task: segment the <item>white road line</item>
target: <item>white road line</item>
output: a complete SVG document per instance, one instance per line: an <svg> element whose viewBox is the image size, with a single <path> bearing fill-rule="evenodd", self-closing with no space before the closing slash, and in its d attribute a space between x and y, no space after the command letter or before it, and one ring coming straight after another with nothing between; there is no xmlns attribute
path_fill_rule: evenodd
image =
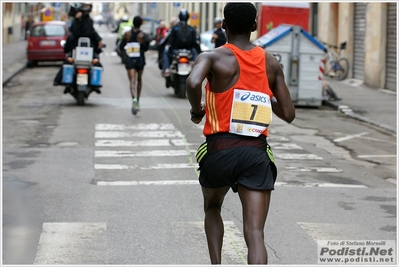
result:
<svg viewBox="0 0 399 267"><path fill-rule="evenodd" d="M154 150L152 151L95 151L95 157L153 157L178 156L186 156L192 154L186 150Z"/></svg>
<svg viewBox="0 0 399 267"><path fill-rule="evenodd" d="M243 235L241 231L233 221L224 221L224 231L222 253L222 265L227 265L231 264L236 265L247 265L246 256L247 258L247 249ZM173 228L175 232L175 236L179 239L184 239L189 238L186 236L203 236L203 241L196 243L196 251L208 251L203 221L190 221L188 222L173 222ZM186 233L190 233L189 235Z"/></svg>
<svg viewBox="0 0 399 267"><path fill-rule="evenodd" d="M312 172L329 173L335 173L342 172L342 170L334 167L286 167L286 169L290 171L305 172Z"/></svg>
<svg viewBox="0 0 399 267"><path fill-rule="evenodd" d="M397 157L397 155L358 155L359 158L393 158Z"/></svg>
<svg viewBox="0 0 399 267"><path fill-rule="evenodd" d="M362 135L367 135L368 133L369 132L365 132L361 133L352 135L350 135L343 137L334 139L333 142L337 143L340 142L349 140L354 138L364 136Z"/></svg>
<svg viewBox="0 0 399 267"><path fill-rule="evenodd" d="M96 259L92 264L97 264L108 261L104 253L107 248L106 223L66 223L61 222L57 223L44 223L41 235L40 236L38 247L34 264L37 265L81 264L87 261L87 259Z"/></svg>
<svg viewBox="0 0 399 267"><path fill-rule="evenodd" d="M272 136L267 137L268 142L278 141L280 142L285 141L289 141L289 139L285 137L281 136L272 135Z"/></svg>
<svg viewBox="0 0 399 267"><path fill-rule="evenodd" d="M162 181L97 181L96 185L105 186L124 186L143 185L199 185L199 181L197 180L164 180Z"/></svg>
<svg viewBox="0 0 399 267"><path fill-rule="evenodd" d="M223 245L225 246L221 249L224 251L225 257L229 259L229 261L240 263L241 262L246 265L247 263L246 259L248 250L243 235L233 221L224 221L224 226L225 232Z"/></svg>
<svg viewBox="0 0 399 267"><path fill-rule="evenodd" d="M288 160L322 160L323 158L318 156L314 154L284 154L274 153L274 157L279 159Z"/></svg>
<svg viewBox="0 0 399 267"><path fill-rule="evenodd" d="M198 180L162 180L158 181L97 181L95 184L103 186L126 186L149 185L199 185ZM313 187L336 188L368 188L363 185L343 184L321 183L294 183L280 182L276 182L274 186L293 187Z"/></svg>
<svg viewBox="0 0 399 267"><path fill-rule="evenodd" d="M302 150L304 149L300 146L296 144L288 143L277 143L269 142L270 146L271 146L272 150Z"/></svg>
<svg viewBox="0 0 399 267"><path fill-rule="evenodd" d="M123 130L175 130L175 128L173 124L167 123L140 123L138 124L129 125L119 124L96 124L95 126L95 130L100 131L104 131L108 130L112 131Z"/></svg>
<svg viewBox="0 0 399 267"><path fill-rule="evenodd" d="M94 167L97 170L117 170L136 169L148 170L155 169L179 169L194 168L198 168L198 164L197 163L193 164L187 163L178 163L176 164L160 164L144 166L125 165L117 164L95 164Z"/></svg>
<svg viewBox="0 0 399 267"><path fill-rule="evenodd" d="M95 138L117 138L136 137L157 138L172 138L179 137L183 138L185 136L179 131L141 131L132 133L130 132L126 132L104 131L96 131L95 134Z"/></svg>
<svg viewBox="0 0 399 267"><path fill-rule="evenodd" d="M282 186L301 187L315 187L334 188L367 188L367 186L361 185L347 184L343 184L325 183L307 183L307 182L300 184L295 183L295 184L284 182L277 182L276 181L275 186Z"/></svg>
<svg viewBox="0 0 399 267"><path fill-rule="evenodd" d="M148 140L137 141L117 140L98 140L95 142L95 146L98 147L136 147L157 146L186 146L199 145L199 143L187 143L186 141L178 139L150 139Z"/></svg>

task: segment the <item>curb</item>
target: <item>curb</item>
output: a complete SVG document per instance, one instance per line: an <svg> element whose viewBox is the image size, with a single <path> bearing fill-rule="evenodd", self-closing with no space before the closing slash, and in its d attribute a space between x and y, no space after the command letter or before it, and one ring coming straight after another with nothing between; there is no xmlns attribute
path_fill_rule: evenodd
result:
<svg viewBox="0 0 399 267"><path fill-rule="evenodd" d="M322 103L324 105L334 109L348 117L364 122L365 122L378 127L382 129L386 130L396 135L397 133L396 129L395 129L390 126L389 125L376 123L366 117L360 115L354 112L353 111L349 106L345 105L337 105L328 101L324 100Z"/></svg>
<svg viewBox="0 0 399 267"><path fill-rule="evenodd" d="M3 79L2 84L3 88L9 81L23 70L26 68L26 63L24 63L13 72L8 75L8 77L4 77L4 81Z"/></svg>

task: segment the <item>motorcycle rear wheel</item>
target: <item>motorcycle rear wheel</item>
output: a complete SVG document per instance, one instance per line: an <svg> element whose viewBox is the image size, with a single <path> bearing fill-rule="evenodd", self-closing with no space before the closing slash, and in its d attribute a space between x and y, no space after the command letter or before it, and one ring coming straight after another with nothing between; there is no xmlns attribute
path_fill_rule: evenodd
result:
<svg viewBox="0 0 399 267"><path fill-rule="evenodd" d="M180 98L184 98L182 99L186 98L186 85L184 84L178 84L178 97Z"/></svg>
<svg viewBox="0 0 399 267"><path fill-rule="evenodd" d="M77 94L76 98L77 102L78 107L79 106L81 106L85 105L85 92L83 91L78 91Z"/></svg>

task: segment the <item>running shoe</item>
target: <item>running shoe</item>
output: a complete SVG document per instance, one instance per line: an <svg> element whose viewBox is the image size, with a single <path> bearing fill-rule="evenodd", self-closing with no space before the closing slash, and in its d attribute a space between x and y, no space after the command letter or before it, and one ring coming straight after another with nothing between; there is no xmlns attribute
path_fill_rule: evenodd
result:
<svg viewBox="0 0 399 267"><path fill-rule="evenodd" d="M140 105L139 101L137 101L136 106L137 111L141 110L140 109Z"/></svg>
<svg viewBox="0 0 399 267"><path fill-rule="evenodd" d="M132 109L132 111L131 109L133 115L136 115L138 111L137 104L138 106L138 103L137 98L133 98Z"/></svg>

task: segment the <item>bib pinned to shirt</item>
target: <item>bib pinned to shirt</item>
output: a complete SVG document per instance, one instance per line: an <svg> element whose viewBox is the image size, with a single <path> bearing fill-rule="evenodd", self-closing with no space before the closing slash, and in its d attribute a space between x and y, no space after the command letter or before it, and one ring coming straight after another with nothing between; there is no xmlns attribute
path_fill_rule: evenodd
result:
<svg viewBox="0 0 399 267"><path fill-rule="evenodd" d="M232 105L230 120L230 133L247 136L257 137L265 131L272 121L272 109L270 96L264 93L240 89L234 89L234 95Z"/></svg>

